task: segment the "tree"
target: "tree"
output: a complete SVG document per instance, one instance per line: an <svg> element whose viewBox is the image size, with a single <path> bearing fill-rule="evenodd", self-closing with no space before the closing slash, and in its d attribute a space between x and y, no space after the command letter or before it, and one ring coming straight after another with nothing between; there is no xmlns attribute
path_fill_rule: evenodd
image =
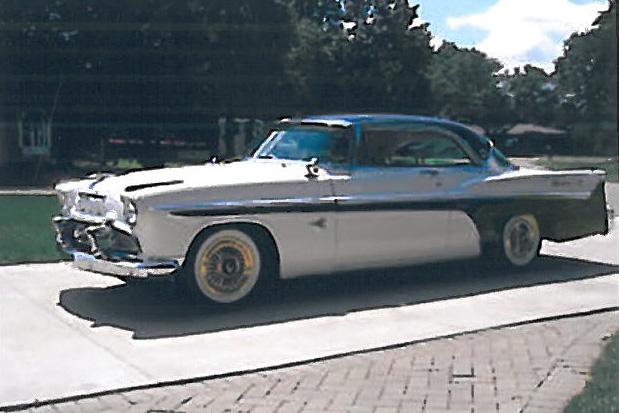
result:
<svg viewBox="0 0 619 413"><path fill-rule="evenodd" d="M608 11L604 12L595 20L593 29L586 33L575 34L566 41L564 46L565 54L557 60L557 67L558 85L566 104L575 106L580 115L592 121L601 120L606 121L617 114L617 10L615 1L611 1Z"/></svg>
<svg viewBox="0 0 619 413"><path fill-rule="evenodd" d="M495 74L503 67L496 59L491 59L477 50L459 49L452 43L444 43L432 57L429 73L436 111L442 116L453 118L469 123L488 124L496 124L505 120L507 111L507 101L498 88L498 79Z"/></svg>
<svg viewBox="0 0 619 413"><path fill-rule="evenodd" d="M535 123L542 125L557 125L561 123L558 117L559 96L557 92L557 85L556 78L545 73L544 70L527 64L522 70L518 70L512 75L506 75L502 76L502 88L509 100L509 107L512 113L511 118L512 123L520 122Z"/></svg>
<svg viewBox="0 0 619 413"><path fill-rule="evenodd" d="M583 147L588 147L601 154L614 155L618 154L617 119L617 81L618 77L617 66L617 9L615 1L611 1L608 11L601 13L594 23L594 28L586 33L573 34L565 43L565 53L557 62L558 87L561 97L561 107L573 125L573 135L583 141Z"/></svg>
<svg viewBox="0 0 619 413"><path fill-rule="evenodd" d="M102 135L119 132L141 138L156 138L163 134L187 136L216 136L216 119L220 116L246 116L269 117L280 113L285 105L283 59L289 47L291 28L287 8L275 0L256 1L248 0L239 1L133 0L122 2L100 2L93 0L28 1L0 0L0 44L4 53L2 76L6 81L7 106L13 111L8 116L14 119L23 111L39 111L49 114L55 106L56 136L61 139L54 145L63 152L63 159L72 148L81 147L89 154Z"/></svg>
<svg viewBox="0 0 619 413"><path fill-rule="evenodd" d="M410 27L410 20L414 10L404 2L376 2L369 5L362 1L319 3L317 12L309 12L305 2L297 2L292 5L311 17L298 17L296 38L288 55L288 67L289 79L293 85L298 85L298 110L317 112L348 111L410 112L430 113L430 89L427 70L430 59L429 35L425 27ZM299 16L298 11L293 10L293 15Z"/></svg>

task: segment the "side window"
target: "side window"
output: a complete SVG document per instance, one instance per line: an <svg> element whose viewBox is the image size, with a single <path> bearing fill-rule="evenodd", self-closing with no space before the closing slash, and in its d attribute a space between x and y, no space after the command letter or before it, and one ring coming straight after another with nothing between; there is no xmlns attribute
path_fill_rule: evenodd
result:
<svg viewBox="0 0 619 413"><path fill-rule="evenodd" d="M369 129L364 132L357 154L357 165L362 166L389 167L442 167L458 165L468 165L472 163L470 158L454 138L447 133L439 129L418 128L409 130Z"/></svg>
<svg viewBox="0 0 619 413"><path fill-rule="evenodd" d="M254 155L260 157L270 157L282 159L291 159L295 160L308 159L315 157L319 158L321 163L336 164L346 164L350 162L350 149L353 136L352 130L348 129L344 130L319 126L301 126L290 128L275 132L269 143L257 153Z"/></svg>

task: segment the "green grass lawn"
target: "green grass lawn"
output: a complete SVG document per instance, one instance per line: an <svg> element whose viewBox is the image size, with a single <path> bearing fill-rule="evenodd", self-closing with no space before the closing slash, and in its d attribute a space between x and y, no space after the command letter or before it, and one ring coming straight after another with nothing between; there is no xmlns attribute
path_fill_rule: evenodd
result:
<svg viewBox="0 0 619 413"><path fill-rule="evenodd" d="M607 182L619 182L619 163L617 159L606 160L602 159L592 159L584 158L580 159L576 157L558 157L556 158L541 158L536 163L541 166L559 170L564 169L573 169L589 167L593 167L605 170L607 173Z"/></svg>
<svg viewBox="0 0 619 413"><path fill-rule="evenodd" d="M51 224L51 217L58 212L58 202L56 196L24 195L1 195L0 200L0 264L59 260L65 258L56 248L54 231Z"/></svg>
<svg viewBox="0 0 619 413"><path fill-rule="evenodd" d="M583 392L572 399L564 412L567 413L604 413L619 412L619 334L616 333L607 345L599 359L597 360L592 369L592 377L590 382L588 382Z"/></svg>

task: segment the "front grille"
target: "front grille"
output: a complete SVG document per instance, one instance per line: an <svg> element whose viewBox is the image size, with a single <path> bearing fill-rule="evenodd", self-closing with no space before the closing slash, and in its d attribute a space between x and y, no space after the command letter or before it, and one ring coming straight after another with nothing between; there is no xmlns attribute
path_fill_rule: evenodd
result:
<svg viewBox="0 0 619 413"><path fill-rule="evenodd" d="M104 217L107 211L106 204L106 197L102 195L82 192L80 192L75 207L77 211L83 214L89 215L97 217Z"/></svg>
<svg viewBox="0 0 619 413"><path fill-rule="evenodd" d="M79 252L98 255L102 258L115 261L124 260L137 260L140 249L137 239L131 235L122 232L108 225L94 225L80 222L69 219L60 219L53 220L56 230L56 240L65 252L70 253Z"/></svg>
<svg viewBox="0 0 619 413"><path fill-rule="evenodd" d="M108 226L94 227L88 232L92 238L96 252L104 258L112 260L136 260L140 250L137 240L133 236L123 233Z"/></svg>

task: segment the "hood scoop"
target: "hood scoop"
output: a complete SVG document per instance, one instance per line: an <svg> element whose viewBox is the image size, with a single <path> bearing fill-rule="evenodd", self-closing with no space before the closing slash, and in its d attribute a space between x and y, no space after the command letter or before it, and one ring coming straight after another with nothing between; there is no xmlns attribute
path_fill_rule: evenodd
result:
<svg viewBox="0 0 619 413"><path fill-rule="evenodd" d="M171 180L173 181L168 181L148 183L142 184L130 185L125 188L126 193L127 192L132 192L148 188L156 187L161 186L165 186L172 185L181 184L185 181L179 180Z"/></svg>

